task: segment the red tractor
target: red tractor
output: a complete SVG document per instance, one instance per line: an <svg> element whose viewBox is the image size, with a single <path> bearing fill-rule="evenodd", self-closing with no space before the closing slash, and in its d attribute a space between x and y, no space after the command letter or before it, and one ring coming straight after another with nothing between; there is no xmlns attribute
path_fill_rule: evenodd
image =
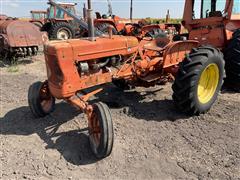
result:
<svg viewBox="0 0 240 180"><path fill-rule="evenodd" d="M39 27L39 29L41 29L43 25L44 24L47 17L47 11L30 11L31 15L31 20L29 21Z"/></svg>
<svg viewBox="0 0 240 180"><path fill-rule="evenodd" d="M32 19L31 22L35 24L39 27L41 27L41 31L45 31L48 32L49 39L58 39L62 40L74 38L79 34L80 30L79 24L70 16L61 9L58 7L59 6L63 8L69 12L75 15L76 15L76 8L75 10L76 3L57 3L58 6L55 5L55 2L53 5L52 1L47 2L50 6L47 10L47 12L41 11L31 11L32 15Z"/></svg>
<svg viewBox="0 0 240 180"><path fill-rule="evenodd" d="M84 90L101 85L112 82L119 85L122 84L147 87L153 86L159 83L165 83L169 81L174 81L172 88L173 90L173 99L178 109L190 115L197 115L208 112L217 99L225 77L225 71L224 66L226 61L227 80L234 84L238 84L240 80L240 9L239 0L201 0L201 9L196 4L198 0L186 0L184 13L183 24L189 31L188 35L184 34L173 41L166 37L150 38L152 37L143 38L140 42L136 37L112 35L110 32L108 36L99 34L99 37L94 37L94 30L89 28L89 38L76 40L60 41L49 42L44 48L48 79L44 82L37 82L30 86L28 97L29 105L32 112L36 117L43 117L49 114L54 110L55 98L62 99L78 108L87 115L89 127L89 136L92 149L95 155L99 158L103 158L111 154L113 143L113 131L112 118L107 105L100 103L90 104L88 101L91 96L101 91L101 88L88 93L83 93ZM89 27L93 28L93 20ZM91 9L91 4L89 0L89 9ZM221 51L225 51L225 58Z"/></svg>

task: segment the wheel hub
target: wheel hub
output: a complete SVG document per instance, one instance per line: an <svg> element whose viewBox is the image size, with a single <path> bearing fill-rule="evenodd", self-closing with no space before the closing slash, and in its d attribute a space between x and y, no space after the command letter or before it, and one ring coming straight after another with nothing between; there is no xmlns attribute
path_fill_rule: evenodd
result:
<svg viewBox="0 0 240 180"><path fill-rule="evenodd" d="M91 120L89 127L89 133L91 140L92 138L92 142L93 142L95 147L98 147L100 143L101 137L101 131L99 119L98 120L97 113L96 115L93 111L91 119L90 122Z"/></svg>
<svg viewBox="0 0 240 180"><path fill-rule="evenodd" d="M49 90L46 86L45 84L44 84L40 92L40 102L42 109L46 112L47 112L51 109L53 100L53 98L50 94Z"/></svg>
<svg viewBox="0 0 240 180"><path fill-rule="evenodd" d="M61 40L66 40L70 38L69 32L67 31L68 30L63 29L59 30L57 34L57 38Z"/></svg>
<svg viewBox="0 0 240 180"><path fill-rule="evenodd" d="M205 104L209 102L211 100L215 93L219 82L219 69L217 65L212 63L207 66L201 74L201 75L198 86L198 98L200 102L200 103Z"/></svg>

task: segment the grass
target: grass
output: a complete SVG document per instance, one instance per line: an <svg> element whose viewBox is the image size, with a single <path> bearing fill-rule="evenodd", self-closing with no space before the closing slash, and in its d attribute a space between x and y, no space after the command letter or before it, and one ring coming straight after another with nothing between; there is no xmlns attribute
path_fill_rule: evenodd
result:
<svg viewBox="0 0 240 180"><path fill-rule="evenodd" d="M17 63L13 63L15 64L11 64L7 69L7 71L11 73L15 73L19 71L19 68Z"/></svg>
<svg viewBox="0 0 240 180"><path fill-rule="evenodd" d="M165 23L166 19L162 19L152 18L149 17L145 19L148 23L154 24ZM182 19L170 19L170 23L177 23L181 24Z"/></svg>
<svg viewBox="0 0 240 180"><path fill-rule="evenodd" d="M0 57L0 58L0 68L5 67L7 68L7 72L14 73L19 72L19 66L18 68L19 62L15 59L7 60L7 61L1 58L3 57Z"/></svg>
<svg viewBox="0 0 240 180"><path fill-rule="evenodd" d="M14 61L12 63L11 61L11 65L10 63L8 67L7 66L7 71L11 73L15 73L19 71L18 62Z"/></svg>

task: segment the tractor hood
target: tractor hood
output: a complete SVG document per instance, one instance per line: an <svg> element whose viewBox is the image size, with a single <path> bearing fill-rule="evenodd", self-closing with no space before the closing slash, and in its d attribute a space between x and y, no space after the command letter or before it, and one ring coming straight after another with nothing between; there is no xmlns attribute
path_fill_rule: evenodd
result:
<svg viewBox="0 0 240 180"><path fill-rule="evenodd" d="M87 77L79 79L79 70L76 65L82 62L91 62L98 59L114 56L121 55L127 57L137 52L138 48L138 40L134 37L118 36L114 36L110 39L109 37L104 37L98 38L94 41L90 41L89 39L79 39L63 41L53 41L45 44L44 49L46 65L47 69L48 81L51 93L56 97L60 98L65 97L69 97L75 93L78 90L84 87L90 87L101 84L107 82L111 82L111 77L108 71L101 76L95 76L97 79L90 81L94 83L86 83Z"/></svg>
<svg viewBox="0 0 240 180"><path fill-rule="evenodd" d="M46 55L57 56L58 60L62 59L76 61L84 61L92 59L96 59L104 57L112 56L117 55L128 55L132 54L137 51L138 47L138 42L137 38L133 37L119 36L113 36L112 38L106 37L96 38L95 42L88 39L76 39L64 41L52 41L45 45L45 53Z"/></svg>

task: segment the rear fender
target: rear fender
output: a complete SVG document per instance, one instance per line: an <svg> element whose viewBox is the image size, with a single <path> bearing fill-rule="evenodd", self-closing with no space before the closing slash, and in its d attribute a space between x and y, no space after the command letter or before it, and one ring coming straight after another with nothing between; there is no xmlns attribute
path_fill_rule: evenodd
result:
<svg viewBox="0 0 240 180"><path fill-rule="evenodd" d="M179 41L171 43L167 46L165 52L164 50L163 61L163 68L166 68L177 65L181 62L183 61L186 56L186 54L190 53L190 51L194 48L195 48L199 46L199 42L197 41L187 40L189 41Z"/></svg>
<svg viewBox="0 0 240 180"><path fill-rule="evenodd" d="M96 19L94 22L95 25L100 24L108 24L113 26L113 27L117 29L117 28L114 22L112 21L114 20L102 19Z"/></svg>
<svg viewBox="0 0 240 180"><path fill-rule="evenodd" d="M151 25L147 25L142 27L142 31L146 32L150 31L154 29L159 29L164 30L165 29L165 25L153 24Z"/></svg>
<svg viewBox="0 0 240 180"><path fill-rule="evenodd" d="M29 22L33 23L37 23L43 25L43 22L39 20L32 20Z"/></svg>

